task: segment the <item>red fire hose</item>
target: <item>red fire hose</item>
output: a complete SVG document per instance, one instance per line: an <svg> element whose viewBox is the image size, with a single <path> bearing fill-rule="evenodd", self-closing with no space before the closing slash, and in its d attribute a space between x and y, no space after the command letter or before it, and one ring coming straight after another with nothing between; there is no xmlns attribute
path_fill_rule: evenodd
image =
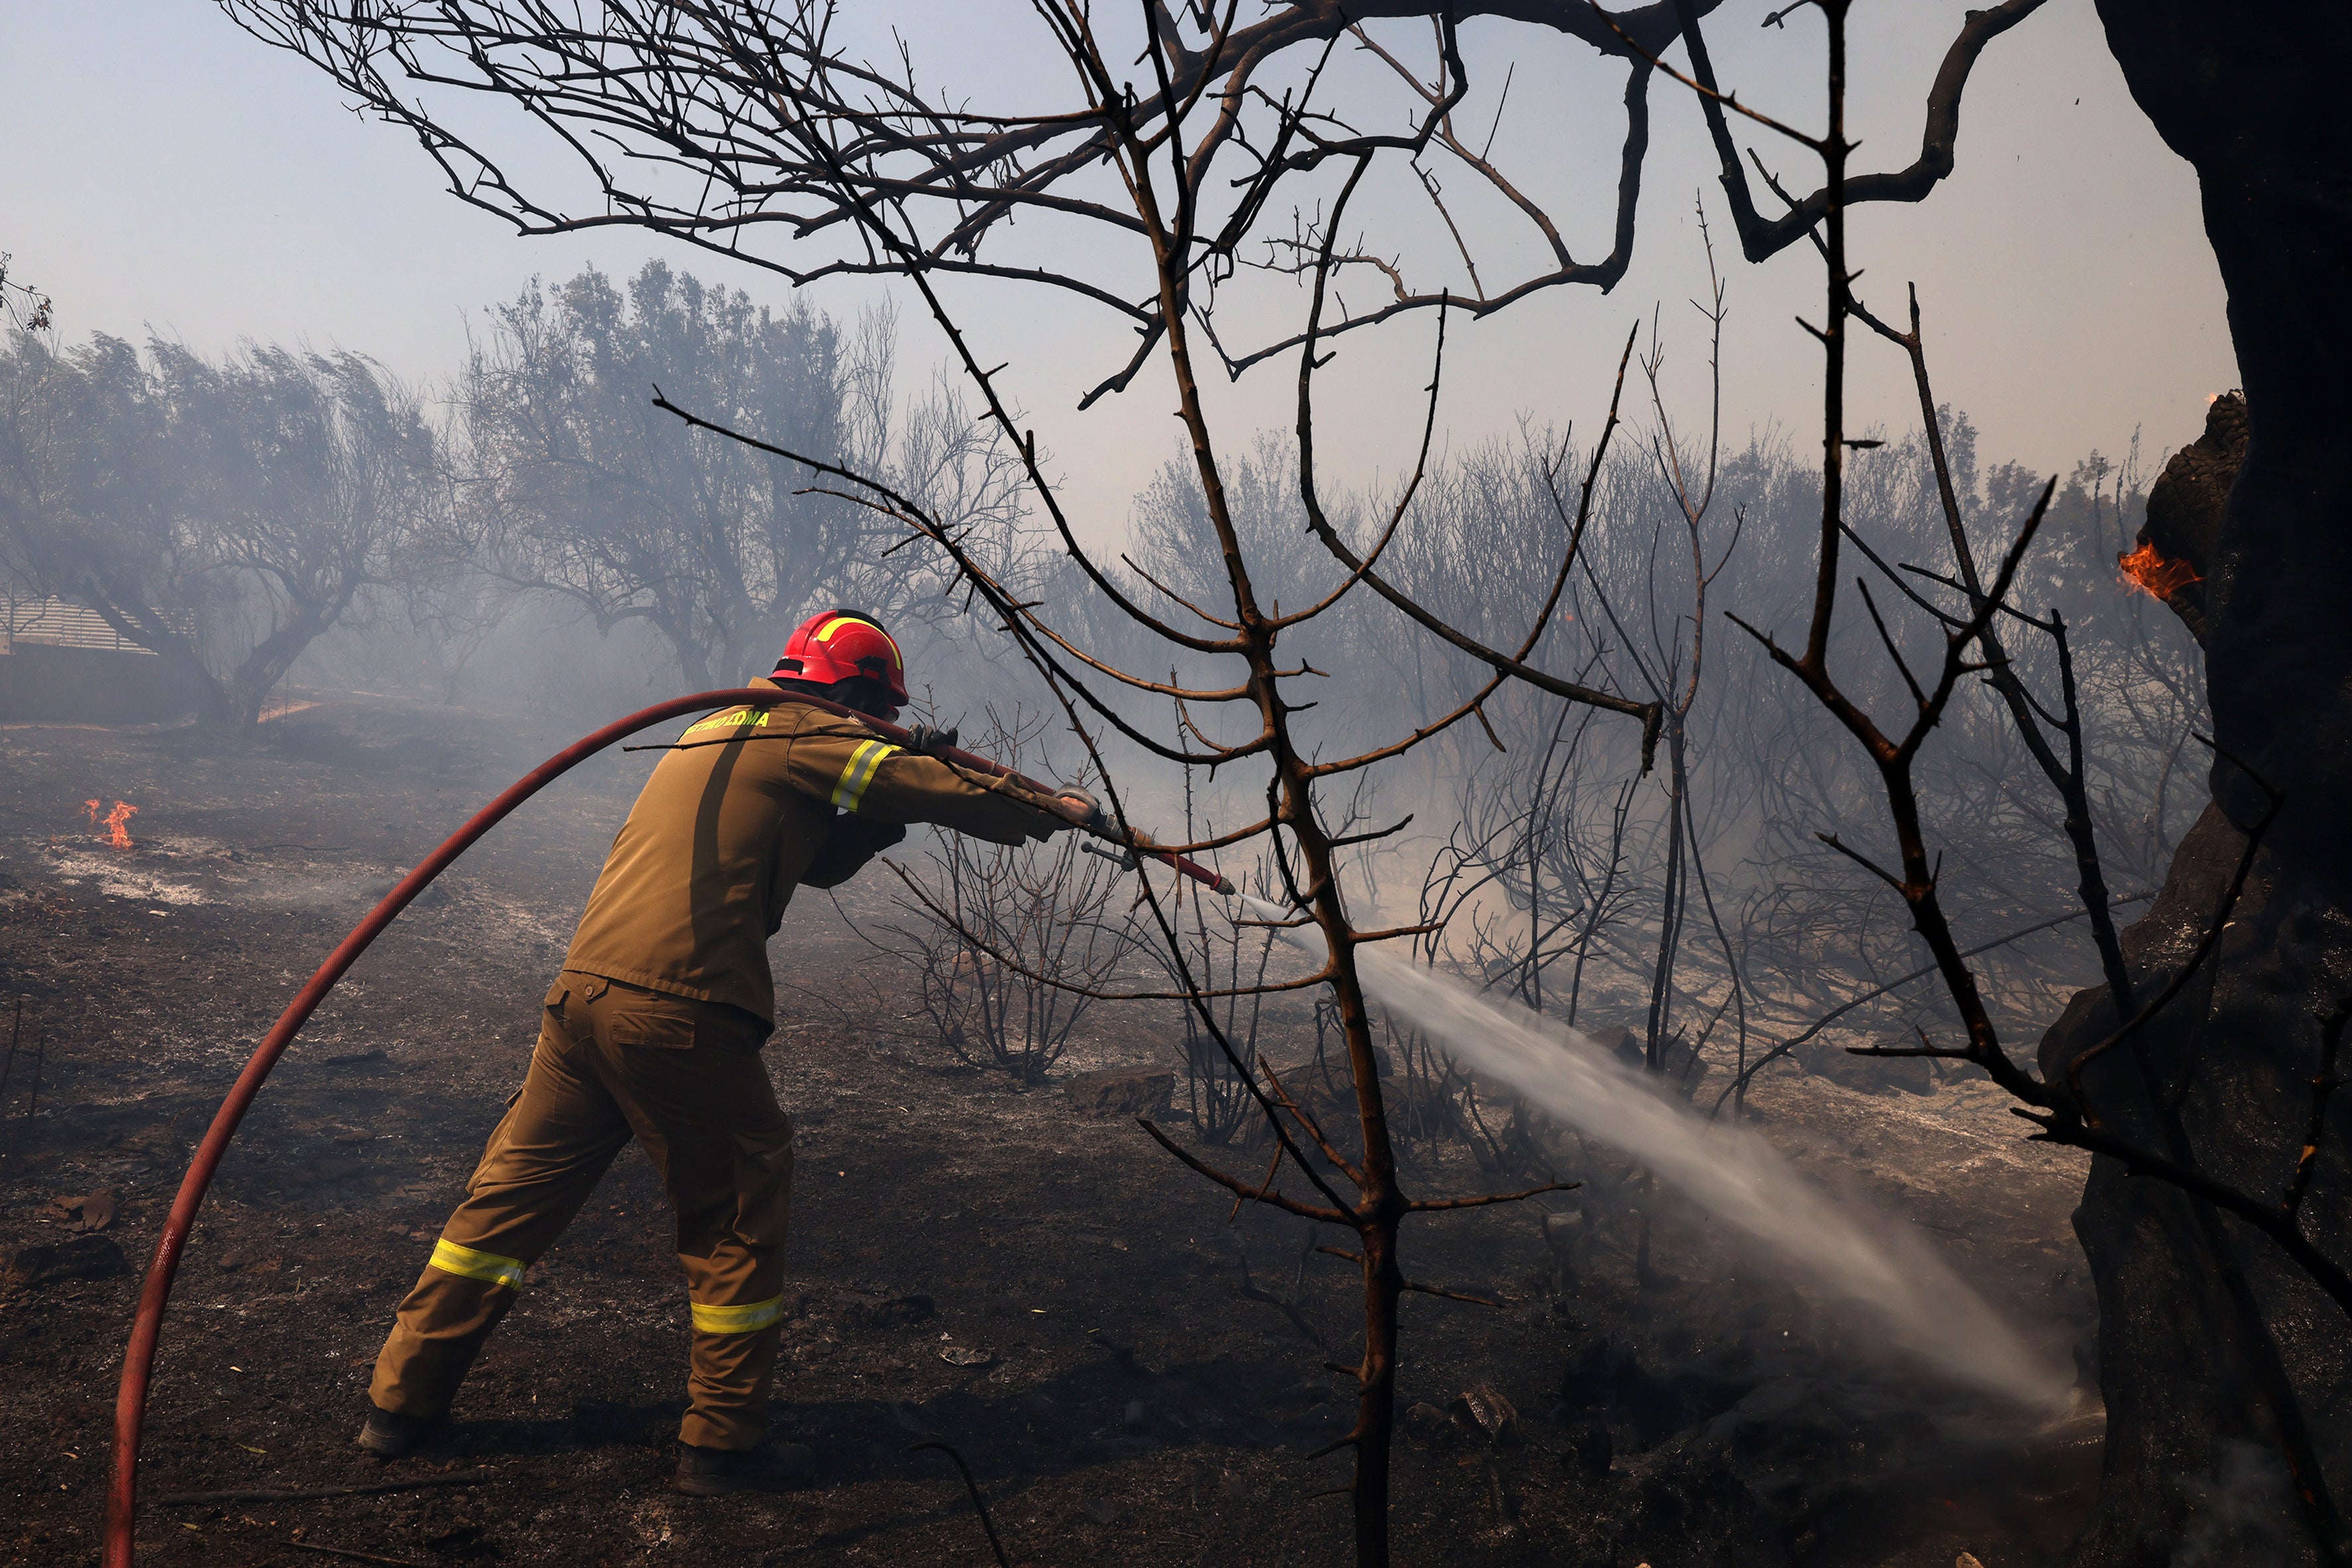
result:
<svg viewBox="0 0 2352 1568"><path fill-rule="evenodd" d="M103 1543L103 1568L130 1568L133 1561L139 1447L162 1322L186 1237L227 1147L267 1077L303 1025L345 973L405 906L478 839L544 786L593 753L638 731L688 712L742 705L767 707L788 701L806 704L857 721L896 744L911 742L910 732L804 693L750 688L700 693L660 702L597 731L546 761L488 804L398 882L331 954L264 1037L221 1106L192 1158L143 1280L119 1386ZM1006 780L1036 794L1051 795L1055 788L971 753L947 747L936 753L965 769ZM1233 890L1218 874L1182 857L1139 843L1136 847L1221 893Z"/></svg>

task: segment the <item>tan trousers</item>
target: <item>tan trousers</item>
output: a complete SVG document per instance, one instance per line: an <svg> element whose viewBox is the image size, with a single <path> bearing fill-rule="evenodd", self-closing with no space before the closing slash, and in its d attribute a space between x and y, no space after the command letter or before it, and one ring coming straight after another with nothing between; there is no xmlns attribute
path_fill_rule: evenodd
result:
<svg viewBox="0 0 2352 1568"><path fill-rule="evenodd" d="M745 1449L761 1438L780 1331L783 1253L793 1163L791 1124L776 1100L759 1051L768 1027L752 1015L568 971L550 989L526 1081L497 1129L379 1356L370 1394L380 1409L428 1415L446 1410L477 1355L521 1289L526 1269L560 1237L620 1150L635 1136L660 1172L677 1215L677 1253L688 1279L692 1329L688 1405L679 1439L700 1447Z"/></svg>

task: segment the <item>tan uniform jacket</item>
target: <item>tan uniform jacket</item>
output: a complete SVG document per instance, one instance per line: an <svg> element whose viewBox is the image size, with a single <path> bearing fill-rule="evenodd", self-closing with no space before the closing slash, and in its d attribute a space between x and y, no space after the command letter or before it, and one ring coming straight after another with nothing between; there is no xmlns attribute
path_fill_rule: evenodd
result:
<svg viewBox="0 0 2352 1568"><path fill-rule="evenodd" d="M1061 822L1027 803L1030 796L879 740L864 725L799 703L725 710L688 727L677 748L664 754L615 838L562 967L690 998L732 1005L773 1022L774 994L766 946L810 863L827 841L837 808L885 825L928 822L1003 845L1047 837Z"/></svg>

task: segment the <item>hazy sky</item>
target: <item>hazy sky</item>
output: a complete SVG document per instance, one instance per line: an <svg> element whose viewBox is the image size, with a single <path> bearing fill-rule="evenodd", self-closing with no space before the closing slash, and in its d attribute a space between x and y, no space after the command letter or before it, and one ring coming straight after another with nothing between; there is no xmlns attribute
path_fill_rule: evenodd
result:
<svg viewBox="0 0 2352 1568"><path fill-rule="evenodd" d="M417 378L446 374L462 353L467 322L537 275L566 277L587 262L626 273L649 255L780 300L786 286L758 269L626 233L530 240L444 193L433 167L404 132L358 119L313 68L262 47L197 0L0 0L0 250L14 252L13 274L52 293L64 333L163 331L211 351L244 336L346 345ZM2095 447L2117 456L2138 428L2155 457L2197 434L2207 395L2236 383L2218 278L2200 230L2193 177L2132 106L2087 0L2055 0L1987 51L1965 100L1958 173L1922 205L1866 208L1854 224L1866 299L1891 314L1906 279L1921 286L1940 395L1977 418L1985 458L2063 468ZM1440 426L1457 449L1534 419L1596 421L1626 328L1661 301L1678 419L1701 410L1705 345L1686 300L1704 288L1693 200L1706 200L1722 249L1729 233L1698 115L1684 91L1662 80L1653 90L1653 142L1634 268L1614 292L1556 289L1456 334ZM1056 458L1078 514L1112 526L1176 438L1166 384L1148 383L1082 416L1074 402L1123 352L1125 327L1033 291L959 291L982 353L1013 363L1008 376ZM1591 197L1558 213L1581 256L1605 252L1622 72L1579 47L1552 45L1523 62L1510 99L1520 168L1549 165ZM1725 350L1727 440L1776 421L1801 435L1818 405L1818 355L1790 316L1819 311L1818 263L1800 247L1759 268L1724 255L1732 312ZM1964 8L1950 0L1865 0L1857 18L1858 168L1901 166L1916 153L1923 92ZM1325 437L1333 479L1364 484L1408 458L1429 341L1425 322L1349 348L1333 373ZM1761 3L1730 0L1714 27L1719 70L1748 100L1808 124L1820 118L1811 34L1758 31ZM931 68L992 68L969 44L981 6L852 0L852 16L899 24ZM1895 351L1867 340L1858 352L1854 426L1916 422L1907 369ZM1266 365L1216 398L1235 430L1286 421L1294 369ZM945 349L911 314L900 338L906 373L921 375ZM877 286L850 281L814 290L821 308L854 315ZM516 128L521 166L554 168L527 128Z"/></svg>

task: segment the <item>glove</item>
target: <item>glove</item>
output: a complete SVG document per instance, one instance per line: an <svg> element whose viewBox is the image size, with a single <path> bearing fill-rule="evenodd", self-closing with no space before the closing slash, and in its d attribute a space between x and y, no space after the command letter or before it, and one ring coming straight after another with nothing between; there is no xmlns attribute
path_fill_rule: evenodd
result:
<svg viewBox="0 0 2352 1568"><path fill-rule="evenodd" d="M957 727L939 729L927 724L919 723L911 727L907 751L935 756L944 751L956 747L959 740Z"/></svg>
<svg viewBox="0 0 2352 1568"><path fill-rule="evenodd" d="M1096 833L1108 833L1112 824L1092 792L1077 786L1066 786L1056 790L1056 797L1080 808L1075 824Z"/></svg>
<svg viewBox="0 0 2352 1568"><path fill-rule="evenodd" d="M801 878L801 885L828 889L845 883L877 855L904 840L908 832L903 826L877 823L846 813L836 815L829 837Z"/></svg>

